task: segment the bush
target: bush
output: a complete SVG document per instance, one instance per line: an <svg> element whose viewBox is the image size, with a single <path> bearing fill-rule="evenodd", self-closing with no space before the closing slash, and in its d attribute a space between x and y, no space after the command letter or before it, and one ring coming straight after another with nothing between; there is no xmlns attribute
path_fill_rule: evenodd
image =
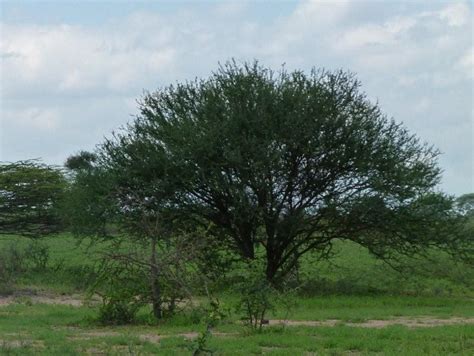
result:
<svg viewBox="0 0 474 356"><path fill-rule="evenodd" d="M40 241L33 241L27 245L24 252L24 256L29 267L38 270L42 270L46 269L49 258L49 247Z"/></svg>
<svg viewBox="0 0 474 356"><path fill-rule="evenodd" d="M209 349L208 344L210 339L212 335L212 331L223 318L226 317L227 313L222 307L219 300L215 298L210 298L210 303L209 308L207 311L206 324L206 328L194 342L193 352L193 356L205 354L212 354L215 352L213 350Z"/></svg>
<svg viewBox="0 0 474 356"><path fill-rule="evenodd" d="M2 289L11 289L7 287L9 287L13 284L14 280L26 269L25 262L25 254L16 244L12 244L0 252L0 284L2 285Z"/></svg>
<svg viewBox="0 0 474 356"><path fill-rule="evenodd" d="M90 289L90 294L98 293L102 298L103 302L99 310L98 320L101 324L108 325L119 325L131 323L135 321L136 314L141 307L146 304L146 299L143 297L147 288L147 282L146 278L139 269L117 264L111 264L108 260L98 272L95 282Z"/></svg>
<svg viewBox="0 0 474 356"><path fill-rule="evenodd" d="M18 243L13 243L8 246L2 251L0 251L0 292L12 291L14 282L24 274L28 269L44 270L47 266L49 258L49 248L41 242L36 241L32 241L22 248Z"/></svg>
<svg viewBox="0 0 474 356"><path fill-rule="evenodd" d="M120 325L133 323L135 321L136 315L140 306L139 304L135 303L131 300L122 300L119 298L108 298L110 299L105 299L99 310L99 315L98 320L101 324L106 325Z"/></svg>
<svg viewBox="0 0 474 356"><path fill-rule="evenodd" d="M240 297L236 308L238 313L242 314L242 318L248 326L254 329L260 329L265 321L265 316L267 312L275 307L275 296L279 293L267 280L263 272L263 265L258 259L247 263L238 270L239 281L235 285L236 292Z"/></svg>

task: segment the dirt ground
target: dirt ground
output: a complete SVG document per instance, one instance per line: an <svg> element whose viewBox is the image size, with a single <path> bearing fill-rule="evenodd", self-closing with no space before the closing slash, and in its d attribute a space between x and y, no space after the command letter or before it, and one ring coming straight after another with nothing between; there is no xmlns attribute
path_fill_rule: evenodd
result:
<svg viewBox="0 0 474 356"><path fill-rule="evenodd" d="M78 294L76 295L59 295L51 293L31 290L22 290L8 296L0 296L0 307L5 306L16 303L46 304L68 305L78 307L82 306L97 303L101 300L97 297L93 297L90 299L86 299L82 296Z"/></svg>
<svg viewBox="0 0 474 356"><path fill-rule="evenodd" d="M413 328L420 327L430 327L460 324L469 324L474 323L474 318L468 318L454 317L443 319L426 316L419 316L410 318L406 317L402 317L380 320L375 319L371 320L366 320L362 322L346 322L339 320L310 321L284 320L270 320L269 325L301 326L323 326L327 327L339 325L343 325L356 327L375 328L382 328L393 325L402 325Z"/></svg>

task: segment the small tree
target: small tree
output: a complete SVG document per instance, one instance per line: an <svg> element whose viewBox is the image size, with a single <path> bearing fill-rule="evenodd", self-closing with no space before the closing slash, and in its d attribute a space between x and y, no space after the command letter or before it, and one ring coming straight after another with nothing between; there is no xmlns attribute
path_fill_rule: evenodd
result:
<svg viewBox="0 0 474 356"><path fill-rule="evenodd" d="M166 202L164 206L176 208L186 217L194 217L197 221L212 222L214 236L228 244L246 259L254 259L258 245L265 250L267 279L276 282L294 268L301 256L310 251L319 251L322 256L327 256L335 239L348 239L365 246L377 257L388 259L399 253L407 255L421 253L432 246L459 251L461 241L456 229L456 217L452 209L452 200L433 191L441 176L437 161L438 151L423 143L400 124L385 116L377 104L372 104L359 89L360 83L349 73L314 70L307 74L300 71L289 72L284 69L277 72L264 68L257 63L240 65L233 62L221 67L209 78L168 87L143 97L140 116L124 130L101 147L105 163L127 173L121 182L126 186L135 188L127 191L142 195L137 201L144 203ZM162 201L163 188L171 193Z"/></svg>
<svg viewBox="0 0 474 356"><path fill-rule="evenodd" d="M124 320L130 320L132 310L137 311L136 306L151 302L154 316L159 319L167 312L172 313L176 306L176 301L190 294L189 290L191 273L187 268L198 251L198 246L182 238L184 232L177 231L173 216L173 212L167 204L168 191L163 181L154 179L155 175L149 171L148 167L120 166L102 156L82 152L77 156L69 157L66 164L73 172L71 185L68 191L68 198L63 206L63 213L70 229L76 236L85 236L108 240L109 246L103 255L102 273L96 286L105 290L104 300L109 304L102 309L104 313L112 312L111 322L123 322L117 314L120 310L125 311ZM121 160L117 153L116 159Z"/></svg>
<svg viewBox="0 0 474 356"><path fill-rule="evenodd" d="M58 210L58 204L62 197L66 185L66 181L61 171L55 167L49 166L34 160L11 163L0 163L0 234L15 234L30 237L37 237L57 232L61 229L61 222Z"/></svg>

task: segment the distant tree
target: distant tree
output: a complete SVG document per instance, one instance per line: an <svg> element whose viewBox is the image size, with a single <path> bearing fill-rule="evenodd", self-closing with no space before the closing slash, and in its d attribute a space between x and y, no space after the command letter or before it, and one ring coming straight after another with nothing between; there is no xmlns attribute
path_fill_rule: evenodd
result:
<svg viewBox="0 0 474 356"><path fill-rule="evenodd" d="M470 193L459 196L455 201L457 209L459 209L461 213L465 215L474 217L474 193Z"/></svg>
<svg viewBox="0 0 474 356"><path fill-rule="evenodd" d="M62 197L66 185L66 181L60 169L33 160L10 163L0 163L0 234L13 234L31 237L38 237L48 234L58 232L61 228L61 221L58 212L58 204Z"/></svg>
<svg viewBox="0 0 474 356"><path fill-rule="evenodd" d="M83 151L76 155L69 156L64 165L67 170L67 175L69 179L69 183L66 192L66 197L61 203L61 217L70 232L77 236L93 236L105 238L110 235L116 214L116 207L112 199L111 193L113 177L105 170L99 167L95 164L96 158L96 154Z"/></svg>
<svg viewBox="0 0 474 356"><path fill-rule="evenodd" d="M78 154L69 156L66 161L64 165L67 168L73 171L88 169L92 168L94 164L97 160L96 154L86 151L80 151Z"/></svg>
<svg viewBox="0 0 474 356"><path fill-rule="evenodd" d="M438 151L423 143L400 124L386 117L376 103L372 104L359 89L360 83L349 73L312 70L308 75L300 71L289 72L284 69L277 72L261 67L258 63L239 65L233 62L220 67L210 78L168 87L144 96L139 117L101 147L102 164L113 172L121 172L116 191L122 191L122 208L140 212L139 205L154 213L161 208L173 209L185 219L194 218L197 223L213 224L212 234L219 240L225 242L245 259L255 259L259 246L265 253L267 279L275 283L289 273L307 251L319 252L322 257L328 257L334 239L348 239L368 248L374 255L387 260L397 254L416 254L434 246L459 252L463 240L456 232L456 216L451 199L433 191L441 176L437 161Z"/></svg>
<svg viewBox="0 0 474 356"><path fill-rule="evenodd" d="M468 255L468 259L474 264L474 193L469 193L460 196L456 199L455 203L455 207L457 211L461 214L464 219L463 225L465 234L467 237L466 241L470 242L470 252Z"/></svg>

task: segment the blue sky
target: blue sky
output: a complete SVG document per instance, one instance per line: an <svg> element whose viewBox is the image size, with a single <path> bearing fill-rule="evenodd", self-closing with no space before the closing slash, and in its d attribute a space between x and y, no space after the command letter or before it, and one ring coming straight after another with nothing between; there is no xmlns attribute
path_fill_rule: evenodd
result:
<svg viewBox="0 0 474 356"><path fill-rule="evenodd" d="M277 68L284 62L289 69L309 70L313 67L351 70L362 82L362 88L372 100L377 100L385 113L404 123L412 132L441 150L440 164L444 171L440 189L455 195L474 191L473 64L473 7L470 1L368 1L362 0L320 1L311 1L89 1L0 1L0 160L10 161L40 157L49 163L61 164L67 156L83 149L91 149L113 130L122 126L136 114L136 100L146 90L153 90L174 82L208 75L221 62L234 58L241 61L257 59L264 65Z"/></svg>

